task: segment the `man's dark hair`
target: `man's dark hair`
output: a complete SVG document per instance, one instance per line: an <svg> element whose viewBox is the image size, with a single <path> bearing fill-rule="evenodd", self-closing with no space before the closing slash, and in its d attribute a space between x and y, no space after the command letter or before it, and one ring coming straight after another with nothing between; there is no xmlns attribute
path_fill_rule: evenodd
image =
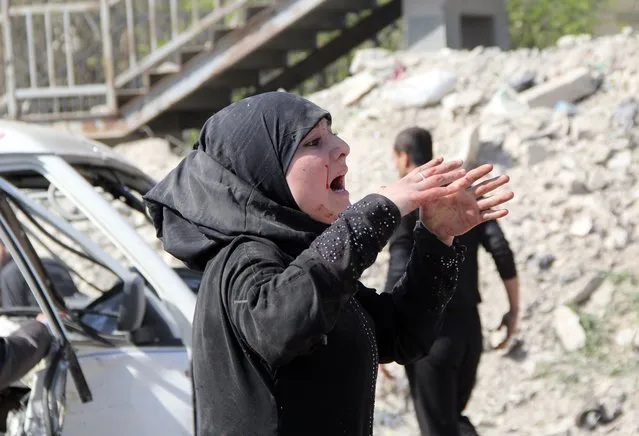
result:
<svg viewBox="0 0 639 436"><path fill-rule="evenodd" d="M427 130L416 126L404 129L398 134L395 140L394 146L395 152L406 152L412 163L419 166L433 159L432 140L431 133Z"/></svg>

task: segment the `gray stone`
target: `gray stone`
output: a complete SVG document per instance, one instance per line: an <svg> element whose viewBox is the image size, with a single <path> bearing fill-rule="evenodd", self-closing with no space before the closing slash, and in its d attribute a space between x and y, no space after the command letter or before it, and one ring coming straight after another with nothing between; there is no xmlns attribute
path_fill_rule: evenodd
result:
<svg viewBox="0 0 639 436"><path fill-rule="evenodd" d="M588 190L592 192L599 191L605 189L611 183L610 174L606 171L599 167L593 167L588 173L586 184Z"/></svg>
<svg viewBox="0 0 639 436"><path fill-rule="evenodd" d="M632 164L632 153L629 149L615 153L610 159L607 164L607 168L612 171L624 171L629 168Z"/></svg>
<svg viewBox="0 0 639 436"><path fill-rule="evenodd" d="M454 114L462 113L463 114L469 114L475 107L481 103L483 96L481 91L470 90L470 91L453 93L446 96L442 99L441 103L444 108Z"/></svg>
<svg viewBox="0 0 639 436"><path fill-rule="evenodd" d="M391 51L381 48L364 48L356 51L350 66L349 71L351 75L354 75L364 71L373 71L378 70L387 71L392 70L395 60Z"/></svg>
<svg viewBox="0 0 639 436"><path fill-rule="evenodd" d="M563 100L571 103L590 95L595 92L597 88L596 83L590 71L586 68L577 68L549 81L545 83L534 87L519 94L520 100L521 101L531 107L540 107L538 106L553 107L559 101Z"/></svg>
<svg viewBox="0 0 639 436"><path fill-rule="evenodd" d="M584 308L587 313L602 318L613 298L615 290L614 284L609 280L604 280L602 284L593 292Z"/></svg>
<svg viewBox="0 0 639 436"><path fill-rule="evenodd" d="M526 149L526 160L525 162L528 167L531 167L544 161L548 158L554 154L554 153L541 143L539 142L533 142L528 145Z"/></svg>
<svg viewBox="0 0 639 436"><path fill-rule="evenodd" d="M568 304L582 305L589 300L591 296L601 285L604 282L606 275L600 272L594 272L586 275L572 284L566 289L562 291L563 296L562 301Z"/></svg>
<svg viewBox="0 0 639 436"><path fill-rule="evenodd" d="M569 233L574 236L583 237L587 235L592 231L593 227L593 222L591 217L587 215L582 215L575 219L569 228Z"/></svg>
<svg viewBox="0 0 639 436"><path fill-rule="evenodd" d="M378 85L378 81L374 76L367 72L364 72L350 78L349 79L350 85L342 99L342 104L345 106L350 106L356 103Z"/></svg>
<svg viewBox="0 0 639 436"><path fill-rule="evenodd" d="M625 248L628 244L629 240L629 235L628 231L620 227L616 227L611 230L604 242L604 247L609 250L621 250Z"/></svg>
<svg viewBox="0 0 639 436"><path fill-rule="evenodd" d="M637 335L639 335L639 329L633 327L628 328L624 328L618 331L615 337L615 343L622 347L634 346Z"/></svg>
<svg viewBox="0 0 639 436"><path fill-rule="evenodd" d="M579 317L569 307L562 305L555 309L553 321L554 330L564 349L569 352L578 350L584 347L586 342L586 335L584 330L580 323Z"/></svg>

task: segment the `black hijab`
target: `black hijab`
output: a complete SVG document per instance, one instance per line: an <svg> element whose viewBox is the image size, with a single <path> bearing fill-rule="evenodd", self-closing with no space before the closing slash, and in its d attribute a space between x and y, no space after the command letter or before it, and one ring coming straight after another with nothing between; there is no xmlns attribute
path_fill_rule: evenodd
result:
<svg viewBox="0 0 639 436"><path fill-rule="evenodd" d="M207 262L239 235L262 237L272 241L291 256L295 256L309 245L326 227L299 210L288 187L285 175L300 142L322 118L331 119L329 113L304 98L285 92L270 92L243 99L225 108L207 120L192 151L162 180L143 197L154 225L166 251L186 263L192 269L203 270Z"/></svg>

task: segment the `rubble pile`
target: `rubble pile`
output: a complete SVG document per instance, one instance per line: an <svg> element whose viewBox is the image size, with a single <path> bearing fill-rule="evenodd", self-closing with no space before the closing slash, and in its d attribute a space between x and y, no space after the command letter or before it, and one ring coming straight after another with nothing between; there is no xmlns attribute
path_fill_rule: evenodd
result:
<svg viewBox="0 0 639 436"><path fill-rule="evenodd" d="M487 162L496 164L495 172L510 174L516 195L502 224L515 252L522 283L521 330L508 353L489 350L503 337L492 331L508 308L506 294L488 254L481 257L482 317L487 341L477 386L467 412L483 434L558 435L605 432L619 436L639 433L639 419L633 411L639 410L639 301L637 263L639 259L639 77L639 36L626 29L621 34L594 39L584 35L563 37L552 49L503 52L495 48L480 48L471 51L395 52L373 49L358 52L351 66L351 78L309 97L332 112L336 131L351 145L349 188L355 200L396 177L390 151L394 137L402 128L417 124L432 131L437 154L465 159L468 165ZM379 374L376 435L418 435L402 370L397 365L388 365L394 379ZM626 394L621 413L608 423L579 424L578 416L594 401L605 402L611 415L619 398ZM388 254L383 252L374 266L365 273L364 282L380 290L384 284Z"/></svg>
<svg viewBox="0 0 639 436"><path fill-rule="evenodd" d="M626 28L621 34L597 38L586 35L562 37L555 47L544 50L520 50L505 52L495 48L478 48L472 51L394 52L371 48L358 53L351 66L351 75L346 81L308 97L333 113L333 127L351 146L347 184L354 200L397 178L390 151L394 137L402 128L417 124L432 131L437 154L464 158L469 165L485 162L495 163L495 173L509 173L516 196L501 224L515 252L521 281L521 329L507 352L490 349L502 338L494 331L507 307L506 294L489 256L481 253L482 319L487 340L476 387L467 412L482 434L551 436L588 434L639 435L639 302L637 266L639 251L639 36ZM379 373L376 421L376 435L418 435L402 369L396 365L385 366L393 378ZM383 289L388 256L385 250L362 278L367 285Z"/></svg>

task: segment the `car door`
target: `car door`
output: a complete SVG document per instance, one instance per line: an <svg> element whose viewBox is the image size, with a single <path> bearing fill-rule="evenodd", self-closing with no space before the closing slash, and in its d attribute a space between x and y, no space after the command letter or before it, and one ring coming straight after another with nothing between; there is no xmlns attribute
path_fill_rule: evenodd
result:
<svg viewBox="0 0 639 436"><path fill-rule="evenodd" d="M162 305L162 301L146 282L158 282L159 270L143 276L144 280L130 281L128 277L138 276L135 263L126 265L126 257L118 256L118 251L101 246L100 232L87 232L87 228L93 221L75 216L69 221L44 206L49 204L38 195L42 192L42 179L34 182L36 176L29 174L29 181L18 186L3 178L0 170L0 190L4 192L20 223L16 223L17 234L19 224L41 257L48 272L47 258L57 258L66 262L81 255L85 263L67 263L75 278L82 278L76 284L85 286L81 291L91 291L91 298L70 304L66 297L64 303L69 309L68 313L80 322L67 327L68 337L82 366L82 372L90 384L95 399L88 404L82 404L79 392L71 383L67 386L63 436L129 434L185 435L193 434L192 390L187 350L174 327L173 318ZM128 282L143 290L146 300L143 323L136 331L103 325L97 318L117 316L118 298ZM87 193L93 207L102 200ZM83 183L71 185L57 184L72 190ZM88 336L83 326L92 329L94 336ZM103 275L117 280L100 281ZM113 212L104 208L102 216ZM66 325L70 321L66 315L63 320ZM57 404L50 400L49 409ZM55 288L49 296L56 296ZM129 295L141 295L135 291Z"/></svg>
<svg viewBox="0 0 639 436"><path fill-rule="evenodd" d="M38 308L15 308L12 315L37 315L33 311L43 313L54 338L54 342L44 362L43 368L35 372L28 397L22 407L10 412L7 421L7 435L16 436L40 434L50 436L62 435L64 420L64 413L67 373L71 376L82 402L91 402L92 395L69 339L57 305L43 266L34 248L25 234L9 202L10 198L4 191L0 190L0 240L4 244L21 273L38 304ZM11 314L11 310L3 314Z"/></svg>

